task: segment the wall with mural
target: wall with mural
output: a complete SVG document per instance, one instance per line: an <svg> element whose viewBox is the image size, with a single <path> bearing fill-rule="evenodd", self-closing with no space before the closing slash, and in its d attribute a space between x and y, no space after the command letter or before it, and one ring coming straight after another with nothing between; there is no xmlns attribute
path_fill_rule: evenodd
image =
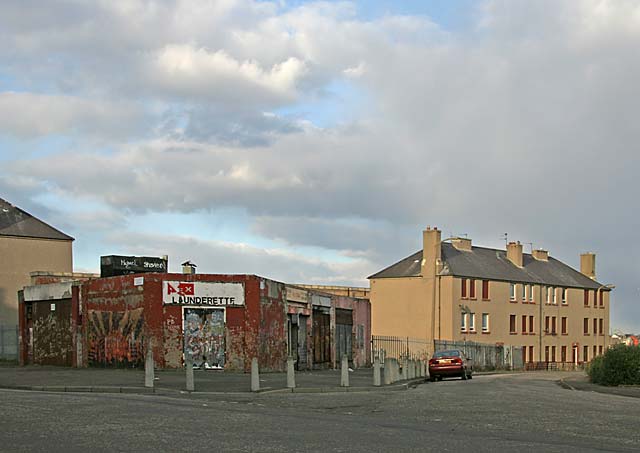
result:
<svg viewBox="0 0 640 453"><path fill-rule="evenodd" d="M86 316L87 326L88 360L89 366L123 367L142 367L144 363L144 342L143 329L144 323L143 307L122 312L112 311L88 310Z"/></svg>

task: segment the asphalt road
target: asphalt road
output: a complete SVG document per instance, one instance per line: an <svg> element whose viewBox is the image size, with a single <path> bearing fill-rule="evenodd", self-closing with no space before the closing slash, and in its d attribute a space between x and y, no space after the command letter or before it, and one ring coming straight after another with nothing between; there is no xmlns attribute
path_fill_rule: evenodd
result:
<svg viewBox="0 0 640 453"><path fill-rule="evenodd" d="M472 451L640 451L640 431L636 428L640 415L640 399L564 389L555 382L562 374L556 373L527 374L479 376L470 381L452 380L421 385L408 391L322 394L196 395L172 397L153 395L96 394L75 394L0 390L0 450L5 451L290 451Z"/></svg>

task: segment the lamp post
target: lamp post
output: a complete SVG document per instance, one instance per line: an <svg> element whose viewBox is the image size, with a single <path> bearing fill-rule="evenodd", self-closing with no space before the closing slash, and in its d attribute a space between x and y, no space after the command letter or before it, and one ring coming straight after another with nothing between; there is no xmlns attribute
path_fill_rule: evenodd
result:
<svg viewBox="0 0 640 453"><path fill-rule="evenodd" d="M598 304L601 296L601 292L604 288L605 289L611 290L615 288L615 285L611 284L605 284L599 286L596 291L594 303L594 307ZM604 333L603 340L603 354L606 347L606 333ZM600 335L595 333L594 331L594 335L596 335L596 341L595 339L596 346L597 348L598 344L598 335ZM602 305L604 309L604 302ZM599 320L598 322L598 327L599 325ZM604 325L602 326L604 329ZM604 324L604 320L603 323Z"/></svg>

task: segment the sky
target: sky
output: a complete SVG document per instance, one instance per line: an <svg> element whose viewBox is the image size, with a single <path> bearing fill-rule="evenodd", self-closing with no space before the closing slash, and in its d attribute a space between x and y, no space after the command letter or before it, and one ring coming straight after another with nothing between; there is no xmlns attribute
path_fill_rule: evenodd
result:
<svg viewBox="0 0 640 453"><path fill-rule="evenodd" d="M637 209L640 129L637 125L640 71L640 1L618 0L442 0L321 2L232 0L3 0L0 9L0 196L75 237L74 270L98 271L100 254L169 255L172 271L189 259L204 273L253 273L287 282L368 286L366 277L419 250L425 226L438 226L445 236L468 235L475 245L504 248L504 233L530 247L547 249L552 256L578 269L580 252L596 252L598 281L616 286L612 299L612 329L640 332L640 215Z"/></svg>

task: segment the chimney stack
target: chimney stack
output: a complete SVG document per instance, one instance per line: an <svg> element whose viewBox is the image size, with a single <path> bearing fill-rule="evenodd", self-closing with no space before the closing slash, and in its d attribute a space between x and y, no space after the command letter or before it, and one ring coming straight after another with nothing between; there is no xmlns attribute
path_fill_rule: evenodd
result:
<svg viewBox="0 0 640 453"><path fill-rule="evenodd" d="M441 259L441 232L435 227L432 229L429 225L423 232L423 257L421 265L421 275L424 277L435 278L436 265Z"/></svg>
<svg viewBox="0 0 640 453"><path fill-rule="evenodd" d="M507 246L507 258L515 265L521 268L523 267L523 261L522 246L520 242L509 242Z"/></svg>
<svg viewBox="0 0 640 453"><path fill-rule="evenodd" d="M196 270L197 266L189 261L185 261L187 262L182 263L182 273L188 275L197 273L196 272Z"/></svg>
<svg viewBox="0 0 640 453"><path fill-rule="evenodd" d="M590 278L595 280L596 276L595 269L595 263L596 257L594 253L589 252L581 254L580 259L580 272Z"/></svg>
<svg viewBox="0 0 640 453"><path fill-rule="evenodd" d="M533 258L539 261L548 261L548 251L546 250L541 249L537 249L532 251L532 254Z"/></svg>
<svg viewBox="0 0 640 453"><path fill-rule="evenodd" d="M465 251L471 251L472 249L472 240L468 238L464 238L458 237L451 240L452 245L458 250Z"/></svg>

